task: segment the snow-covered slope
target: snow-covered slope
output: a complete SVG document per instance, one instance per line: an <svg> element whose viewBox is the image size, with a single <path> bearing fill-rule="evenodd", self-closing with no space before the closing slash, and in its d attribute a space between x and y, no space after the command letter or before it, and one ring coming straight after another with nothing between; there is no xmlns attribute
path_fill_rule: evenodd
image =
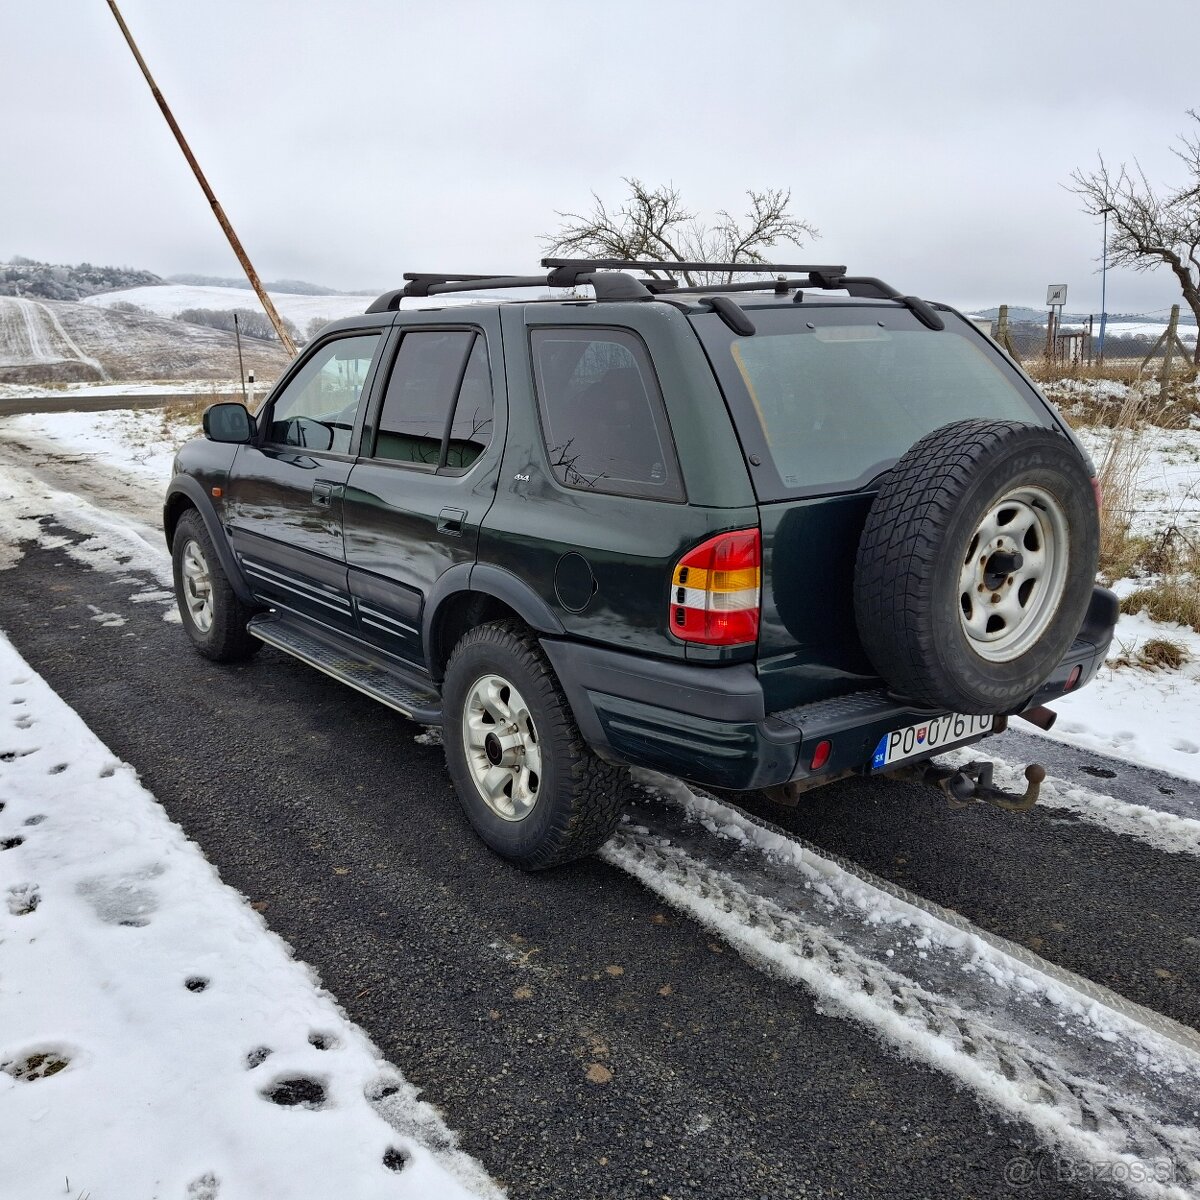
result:
<svg viewBox="0 0 1200 1200"><path fill-rule="evenodd" d="M96 359L85 354L63 327L52 308L45 302L0 296L0 377L17 372L33 372L44 378L79 380L105 378L104 369Z"/></svg>
<svg viewBox="0 0 1200 1200"><path fill-rule="evenodd" d="M242 308L259 309L257 297L250 289L176 284L132 288L88 297L83 303L105 308L123 302L132 303L160 316L173 317L184 310L193 308L227 310ZM272 293L271 298L282 316L292 321L303 331L314 318L330 321L363 313L376 296L354 295L315 296L279 293Z"/></svg>
<svg viewBox="0 0 1200 1200"><path fill-rule="evenodd" d="M39 383L105 379L120 380L159 379L238 379L237 345L231 333L151 315L113 311L107 307L75 302L41 301L0 297L0 381ZM289 359L280 348L271 343L243 339L243 354L247 370L254 370L261 381L275 378Z"/></svg>

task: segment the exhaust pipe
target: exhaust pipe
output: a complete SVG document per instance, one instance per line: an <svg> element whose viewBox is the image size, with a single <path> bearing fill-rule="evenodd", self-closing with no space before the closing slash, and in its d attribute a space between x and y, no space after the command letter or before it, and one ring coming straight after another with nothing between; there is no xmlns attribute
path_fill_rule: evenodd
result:
<svg viewBox="0 0 1200 1200"><path fill-rule="evenodd" d="M1058 714L1047 706L1036 706L1016 715L1045 731L1050 730L1056 722Z"/></svg>

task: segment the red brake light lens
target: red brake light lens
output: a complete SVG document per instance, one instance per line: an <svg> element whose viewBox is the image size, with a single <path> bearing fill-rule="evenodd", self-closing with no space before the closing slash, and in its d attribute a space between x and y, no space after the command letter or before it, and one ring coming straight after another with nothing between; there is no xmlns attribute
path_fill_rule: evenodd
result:
<svg viewBox="0 0 1200 1200"><path fill-rule="evenodd" d="M759 530L754 528L721 534L700 544L679 560L673 573L669 614L670 631L679 639L703 644L728 646L750 644L757 642L759 627L761 567L761 542Z"/></svg>
<svg viewBox="0 0 1200 1200"><path fill-rule="evenodd" d="M820 770L825 766L829 759L832 747L830 740L821 740L815 748L810 765L810 770L814 772Z"/></svg>

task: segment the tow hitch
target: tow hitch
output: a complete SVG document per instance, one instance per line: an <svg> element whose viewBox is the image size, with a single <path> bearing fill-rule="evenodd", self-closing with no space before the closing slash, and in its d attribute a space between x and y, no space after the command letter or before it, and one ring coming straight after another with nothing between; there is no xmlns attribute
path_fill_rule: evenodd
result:
<svg viewBox="0 0 1200 1200"><path fill-rule="evenodd" d="M1032 808L1038 800L1040 787L1046 776L1046 769L1039 764L1031 764L1023 771L1028 784L1024 795L1018 796L1004 791L993 784L994 763L986 761L972 761L959 768L938 766L927 760L896 770L896 777L931 785L943 792L952 808L962 808L976 802L987 803L1010 812L1025 812Z"/></svg>

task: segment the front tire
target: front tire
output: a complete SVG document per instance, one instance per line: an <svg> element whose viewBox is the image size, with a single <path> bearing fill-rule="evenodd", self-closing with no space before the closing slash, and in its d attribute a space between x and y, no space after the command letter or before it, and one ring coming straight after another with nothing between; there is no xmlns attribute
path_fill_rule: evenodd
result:
<svg viewBox="0 0 1200 1200"><path fill-rule="evenodd" d="M181 515L172 539L172 560L176 598L183 626L194 646L203 656L218 662L236 662L250 659L264 644L248 632L246 626L256 610L239 600L223 570L216 550L203 519L194 508Z"/></svg>
<svg viewBox="0 0 1200 1200"><path fill-rule="evenodd" d="M465 814L478 835L493 851L526 870L544 869L586 856L609 839L618 822L628 793L627 772L596 757L584 743L567 702L536 640L516 622L499 622L471 629L456 646L448 667L443 689L445 749L448 769Z"/></svg>

